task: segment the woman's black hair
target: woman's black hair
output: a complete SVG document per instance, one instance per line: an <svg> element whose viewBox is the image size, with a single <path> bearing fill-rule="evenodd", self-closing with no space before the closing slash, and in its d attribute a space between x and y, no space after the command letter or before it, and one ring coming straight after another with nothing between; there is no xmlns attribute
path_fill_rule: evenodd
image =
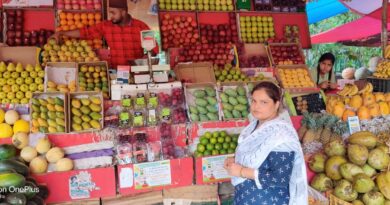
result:
<svg viewBox="0 0 390 205"><path fill-rule="evenodd" d="M254 92L258 90L264 89L268 96L269 97L273 100L274 103L279 102L277 101L281 102L282 96L282 92L280 88L275 84L271 82L267 81L263 81L263 82L258 83L253 89L251 93L252 96Z"/></svg>
<svg viewBox="0 0 390 205"><path fill-rule="evenodd" d="M317 67L317 80L316 84L318 85L319 81L320 69L320 63L326 60L330 60L332 63L332 65L336 64L335 63L335 59L336 60L334 55L332 53L328 52L323 54L322 54L320 58L319 59ZM328 76L328 80L330 81L332 76L333 71L333 65L332 67L330 71Z"/></svg>

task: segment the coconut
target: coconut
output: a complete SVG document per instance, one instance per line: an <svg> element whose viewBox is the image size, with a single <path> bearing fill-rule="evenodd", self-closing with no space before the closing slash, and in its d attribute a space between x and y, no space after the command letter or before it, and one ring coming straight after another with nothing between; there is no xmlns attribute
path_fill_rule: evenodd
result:
<svg viewBox="0 0 390 205"><path fill-rule="evenodd" d="M338 139L337 139L330 142L325 145L325 151L326 155L330 157L333 156L344 156L346 152L345 146L342 140Z"/></svg>
<svg viewBox="0 0 390 205"><path fill-rule="evenodd" d="M345 200L343 201L351 202L357 199L358 195L358 194L354 189L353 191L352 185L349 181L345 180L341 180L335 188L333 194L340 199Z"/></svg>
<svg viewBox="0 0 390 205"><path fill-rule="evenodd" d="M368 176L371 177L375 176L377 174L376 170L369 165L367 164L365 164L362 168L364 173Z"/></svg>
<svg viewBox="0 0 390 205"><path fill-rule="evenodd" d="M365 146L356 144L349 144L348 147L348 159L353 163L361 166L365 164L368 158L368 154L369 154L368 150Z"/></svg>
<svg viewBox="0 0 390 205"><path fill-rule="evenodd" d="M326 156L324 154L320 153L316 153L310 158L309 162L309 166L311 170L317 173L319 173L324 172L325 166Z"/></svg>
<svg viewBox="0 0 390 205"><path fill-rule="evenodd" d="M383 195L379 192L378 192L370 191L372 192L365 193L362 198L365 205L384 205L385 203L385 199Z"/></svg>
<svg viewBox="0 0 390 205"><path fill-rule="evenodd" d="M390 205L390 200L386 200L384 204L385 205Z"/></svg>
<svg viewBox="0 0 390 205"><path fill-rule="evenodd" d="M322 173L315 175L310 184L313 188L321 192L323 192L329 190L333 188L333 183L331 179L324 174Z"/></svg>
<svg viewBox="0 0 390 205"><path fill-rule="evenodd" d="M362 201L358 200L354 200L352 203L352 205L364 205L364 203Z"/></svg>
<svg viewBox="0 0 390 205"><path fill-rule="evenodd" d="M342 164L339 169L341 176L345 179L351 182L353 181L353 177L358 174L360 173L364 173L362 169L358 166L354 164L350 163L344 163L346 164Z"/></svg>
<svg viewBox="0 0 390 205"><path fill-rule="evenodd" d="M344 157L340 156L334 156L332 157L331 157L326 161L325 168L326 175L330 178L334 180L338 180L342 179L342 175L340 174L339 167L343 164L347 162L347 161Z"/></svg>
<svg viewBox="0 0 390 205"><path fill-rule="evenodd" d="M382 150L383 149L375 148L369 154L368 160L368 164L372 167L378 170L386 169L390 161L390 159L389 155Z"/></svg>
<svg viewBox="0 0 390 205"><path fill-rule="evenodd" d="M382 194L388 199L390 200L390 173L388 170L387 172L383 172L378 175L376 179L377 186Z"/></svg>
<svg viewBox="0 0 390 205"><path fill-rule="evenodd" d="M358 175L354 176L353 189L359 193L366 193L372 190L375 186L375 182L369 177L365 174L356 174Z"/></svg>

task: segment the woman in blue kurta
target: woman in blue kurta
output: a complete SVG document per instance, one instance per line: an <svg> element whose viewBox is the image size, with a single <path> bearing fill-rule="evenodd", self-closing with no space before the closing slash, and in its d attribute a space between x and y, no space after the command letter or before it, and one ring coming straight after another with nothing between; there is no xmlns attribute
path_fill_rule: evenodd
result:
<svg viewBox="0 0 390 205"><path fill-rule="evenodd" d="M234 158L228 158L225 162L225 168L232 177L232 183L235 187L235 205L308 205L306 171L303 154L297 134L291 124L279 118L279 114L282 94L279 88L271 82L261 82L253 88L250 111L254 119L242 132L238 140L238 145Z"/></svg>

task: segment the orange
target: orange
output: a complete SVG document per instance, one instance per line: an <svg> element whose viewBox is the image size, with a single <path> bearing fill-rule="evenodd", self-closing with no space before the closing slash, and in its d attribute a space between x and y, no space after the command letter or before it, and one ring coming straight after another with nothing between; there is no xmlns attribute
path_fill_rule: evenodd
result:
<svg viewBox="0 0 390 205"><path fill-rule="evenodd" d="M95 44L94 47L95 49L99 49L102 48L102 45Z"/></svg>
<svg viewBox="0 0 390 205"><path fill-rule="evenodd" d="M86 19L82 19L81 23L85 24L83 25L88 25L88 20Z"/></svg>
<svg viewBox="0 0 390 205"><path fill-rule="evenodd" d="M94 41L93 42L96 44L101 43L101 39L96 38L92 40Z"/></svg>
<svg viewBox="0 0 390 205"><path fill-rule="evenodd" d="M97 20L101 20L101 14L99 13L95 13L94 17L96 21Z"/></svg>
<svg viewBox="0 0 390 205"><path fill-rule="evenodd" d="M61 20L65 20L67 17L66 13L62 12L61 11L60 15L59 15Z"/></svg>
<svg viewBox="0 0 390 205"><path fill-rule="evenodd" d="M88 19L90 20L94 20L95 16L93 13L88 13Z"/></svg>
<svg viewBox="0 0 390 205"><path fill-rule="evenodd" d="M61 20L60 23L61 26L67 25L67 20Z"/></svg>
<svg viewBox="0 0 390 205"><path fill-rule="evenodd" d="M88 19L88 17L86 13L82 13L80 17L81 17L82 20Z"/></svg>
<svg viewBox="0 0 390 205"><path fill-rule="evenodd" d="M70 30L75 30L77 28L76 25L70 25Z"/></svg>
<svg viewBox="0 0 390 205"><path fill-rule="evenodd" d="M73 20L73 15L74 14L70 13L65 14L67 15L67 19L69 20Z"/></svg>
<svg viewBox="0 0 390 205"><path fill-rule="evenodd" d="M95 21L93 20L89 20L88 25L90 26L95 25Z"/></svg>
<svg viewBox="0 0 390 205"><path fill-rule="evenodd" d="M87 44L90 45L94 44L93 43L93 41L91 40L87 40Z"/></svg>
<svg viewBox="0 0 390 205"><path fill-rule="evenodd" d="M81 15L78 13L76 13L76 15L75 13L73 17L75 21L77 21L81 19Z"/></svg>
<svg viewBox="0 0 390 205"><path fill-rule="evenodd" d="M83 28L84 26L84 24L80 22L77 22L76 25L77 28Z"/></svg>
<svg viewBox="0 0 390 205"><path fill-rule="evenodd" d="M99 20L95 20L95 24L101 23L101 21Z"/></svg>
<svg viewBox="0 0 390 205"><path fill-rule="evenodd" d="M62 27L63 32L64 31L68 31L69 30L69 26L66 25Z"/></svg>
<svg viewBox="0 0 390 205"><path fill-rule="evenodd" d="M68 20L67 25L69 25L70 26L75 24L76 23L72 20Z"/></svg>

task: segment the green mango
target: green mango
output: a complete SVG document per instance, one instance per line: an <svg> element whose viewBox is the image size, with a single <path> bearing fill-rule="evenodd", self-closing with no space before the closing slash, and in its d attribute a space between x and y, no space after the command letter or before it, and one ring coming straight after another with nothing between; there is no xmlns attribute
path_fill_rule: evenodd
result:
<svg viewBox="0 0 390 205"><path fill-rule="evenodd" d="M240 104L247 105L248 103L248 101L246 97L240 96L237 98L237 100Z"/></svg>
<svg viewBox="0 0 390 205"><path fill-rule="evenodd" d="M48 114L49 119L51 119L55 120L57 118L56 114L57 113L53 111L49 111Z"/></svg>
<svg viewBox="0 0 390 205"><path fill-rule="evenodd" d="M234 106L239 104L238 103L238 102L236 98L234 97L229 97L229 103Z"/></svg>
<svg viewBox="0 0 390 205"><path fill-rule="evenodd" d="M200 120L197 114L192 113L191 112L190 117L193 122L198 122Z"/></svg>
<svg viewBox="0 0 390 205"><path fill-rule="evenodd" d="M63 119L65 119L65 113L63 112L58 112L57 110L56 115L57 117Z"/></svg>
<svg viewBox="0 0 390 205"><path fill-rule="evenodd" d="M226 94L230 97L237 97L238 95L236 90L231 88L227 88L224 92Z"/></svg>
<svg viewBox="0 0 390 205"><path fill-rule="evenodd" d="M232 113L228 110L224 110L223 113L224 113L224 117L225 119L229 119L233 118L233 117Z"/></svg>
<svg viewBox="0 0 390 205"><path fill-rule="evenodd" d="M201 122L209 121L209 117L208 119L207 115L201 114L200 113L199 118Z"/></svg>
<svg viewBox="0 0 390 205"><path fill-rule="evenodd" d="M237 86L236 90L237 90L238 95L242 96L246 96L246 92L244 87L242 86Z"/></svg>
<svg viewBox="0 0 390 205"><path fill-rule="evenodd" d="M210 87L206 87L205 90L207 94L207 96L214 97L216 96L216 92L215 89L214 89Z"/></svg>
<svg viewBox="0 0 390 205"><path fill-rule="evenodd" d="M197 107L197 109L200 115L201 114L207 114L207 112L208 112L206 108L202 107Z"/></svg>
<svg viewBox="0 0 390 205"><path fill-rule="evenodd" d="M207 106L208 102L205 100L200 98L196 98L195 100L195 104L198 106L203 107Z"/></svg>
<svg viewBox="0 0 390 205"><path fill-rule="evenodd" d="M56 97L55 100L55 104L60 106L64 106L64 100L58 97Z"/></svg>
<svg viewBox="0 0 390 205"><path fill-rule="evenodd" d="M92 112L92 114L91 112L89 116L94 120L101 120L102 119L102 115L100 113Z"/></svg>
<svg viewBox="0 0 390 205"><path fill-rule="evenodd" d="M231 104L227 103L222 103L223 109L224 110L232 111L233 110L233 106Z"/></svg>
<svg viewBox="0 0 390 205"><path fill-rule="evenodd" d="M214 105L209 105L206 107L208 112L213 113L218 113L218 108Z"/></svg>
<svg viewBox="0 0 390 205"><path fill-rule="evenodd" d="M102 107L96 104L93 104L93 103L89 105L89 108L94 112L101 112L102 109L100 108Z"/></svg>
<svg viewBox="0 0 390 205"><path fill-rule="evenodd" d="M79 124L79 126L82 122L82 119L81 118L77 116L73 116L72 119L73 123Z"/></svg>
<svg viewBox="0 0 390 205"><path fill-rule="evenodd" d="M84 115L80 118L85 122L90 122L91 120L91 119L88 115Z"/></svg>
<svg viewBox="0 0 390 205"><path fill-rule="evenodd" d="M233 110L232 113L234 118L242 118L241 113L239 111L235 110Z"/></svg>
<svg viewBox="0 0 390 205"><path fill-rule="evenodd" d="M224 103L228 103L229 102L228 97L225 93L221 93L220 95L222 103L223 102Z"/></svg>
<svg viewBox="0 0 390 205"><path fill-rule="evenodd" d="M206 96L206 92L203 90L195 90L193 93L193 95L197 98L204 98Z"/></svg>
<svg viewBox="0 0 390 205"><path fill-rule="evenodd" d="M95 129L101 129L101 124L96 120L92 120L88 123Z"/></svg>
<svg viewBox="0 0 390 205"><path fill-rule="evenodd" d="M217 100L213 97L208 97L206 98L207 100L209 105L213 105L217 104Z"/></svg>
<svg viewBox="0 0 390 205"><path fill-rule="evenodd" d="M82 106L80 109L80 110L83 114L88 115L90 112L91 114L91 109L90 108L86 106Z"/></svg>
<svg viewBox="0 0 390 205"><path fill-rule="evenodd" d="M190 104L189 109L191 114L198 114L199 113L197 108L195 106L191 106Z"/></svg>

